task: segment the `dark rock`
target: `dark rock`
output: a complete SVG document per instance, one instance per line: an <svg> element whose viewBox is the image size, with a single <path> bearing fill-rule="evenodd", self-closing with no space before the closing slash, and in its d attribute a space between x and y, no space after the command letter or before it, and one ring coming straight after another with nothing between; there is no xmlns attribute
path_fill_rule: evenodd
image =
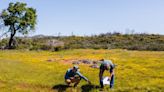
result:
<svg viewBox="0 0 164 92"><path fill-rule="evenodd" d="M95 64L94 64L89 67L93 68L99 68L99 65Z"/></svg>
<svg viewBox="0 0 164 92"><path fill-rule="evenodd" d="M52 59L48 59L47 62L52 62L53 60Z"/></svg>
<svg viewBox="0 0 164 92"><path fill-rule="evenodd" d="M77 61L73 61L75 62L72 62L72 64L76 64L79 65L81 63Z"/></svg>
<svg viewBox="0 0 164 92"><path fill-rule="evenodd" d="M98 64L98 62L97 61L93 61L93 64Z"/></svg>
<svg viewBox="0 0 164 92"><path fill-rule="evenodd" d="M87 64L92 64L92 61L88 60L81 60L82 63Z"/></svg>

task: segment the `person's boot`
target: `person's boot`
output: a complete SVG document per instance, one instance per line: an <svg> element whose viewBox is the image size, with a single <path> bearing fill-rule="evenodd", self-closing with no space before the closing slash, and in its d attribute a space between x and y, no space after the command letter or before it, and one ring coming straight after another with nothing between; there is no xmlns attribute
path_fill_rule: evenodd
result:
<svg viewBox="0 0 164 92"><path fill-rule="evenodd" d="M102 86L101 84L101 88L104 88L103 84Z"/></svg>
<svg viewBox="0 0 164 92"><path fill-rule="evenodd" d="M113 85L110 85L110 89L114 88L113 87Z"/></svg>

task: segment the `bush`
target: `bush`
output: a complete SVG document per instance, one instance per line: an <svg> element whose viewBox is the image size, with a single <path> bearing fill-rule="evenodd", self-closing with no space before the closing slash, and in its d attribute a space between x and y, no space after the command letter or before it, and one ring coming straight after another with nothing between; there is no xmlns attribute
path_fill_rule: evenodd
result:
<svg viewBox="0 0 164 92"><path fill-rule="evenodd" d="M15 48L19 49L23 49L38 50L47 50L58 51L64 49L82 49L80 48L87 49L120 49L139 50L149 50L160 51L164 51L164 35L157 35L151 34L153 35L147 34L131 34L107 33L108 34L104 34L89 36L65 36L61 37L45 36L36 36L28 38L18 37L16 38L18 43L18 47ZM4 39L0 41L0 46L4 46L8 43L8 39Z"/></svg>

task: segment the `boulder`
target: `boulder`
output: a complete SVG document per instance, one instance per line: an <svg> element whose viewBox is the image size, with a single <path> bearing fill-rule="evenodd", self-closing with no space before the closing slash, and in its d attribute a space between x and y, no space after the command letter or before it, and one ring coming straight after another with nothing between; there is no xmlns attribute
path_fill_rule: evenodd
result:
<svg viewBox="0 0 164 92"><path fill-rule="evenodd" d="M88 60L81 60L81 63L86 64L92 64L92 61Z"/></svg>
<svg viewBox="0 0 164 92"><path fill-rule="evenodd" d="M76 64L79 65L81 63L77 61L73 61L75 62L72 62L72 64Z"/></svg>
<svg viewBox="0 0 164 92"><path fill-rule="evenodd" d="M99 68L99 65L95 64L94 64L89 67L93 68Z"/></svg>

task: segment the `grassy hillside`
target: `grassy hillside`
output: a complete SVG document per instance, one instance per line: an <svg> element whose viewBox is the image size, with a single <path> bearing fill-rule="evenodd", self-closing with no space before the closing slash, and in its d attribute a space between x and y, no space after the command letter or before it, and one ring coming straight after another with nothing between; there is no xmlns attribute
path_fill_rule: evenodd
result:
<svg viewBox="0 0 164 92"><path fill-rule="evenodd" d="M103 34L92 36L76 37L78 36L63 37L59 38L59 40L64 41L66 45L64 46L67 48L84 48L101 49L120 49L137 50L141 50L158 51L164 51L164 35L160 35L140 34L129 34L111 33L105 33L107 34Z"/></svg>
<svg viewBox="0 0 164 92"><path fill-rule="evenodd" d="M62 49L121 49L136 50L140 50L159 51L164 51L164 35L145 34L129 34L111 33L107 33L105 34L96 35L90 36L61 36L57 37L53 36L42 36L44 35L29 37L24 37L26 38L21 37L17 37L15 40L15 46L12 47L14 48L20 49L39 50L53 50L58 51ZM4 39L0 41L0 48L2 48L6 46L8 41L8 39Z"/></svg>
<svg viewBox="0 0 164 92"><path fill-rule="evenodd" d="M151 91L162 92L164 91L164 51L159 52L149 51L138 51L118 50L120 49L112 50L104 50L80 49L78 50L69 50L56 52L40 51L26 51L6 50L0 50L0 92L59 92L64 92L62 91L71 92L79 92L84 91L82 92L94 91L92 92L99 91L98 75L99 69L90 68L89 65L81 64L80 69L81 73L86 76L92 81L92 85L87 85L86 81L81 81L77 88L73 88L71 87L67 88L64 84L64 75L67 69L73 65L69 61L84 59L97 60L102 58L109 59L113 60L115 64L117 64L115 71L116 78L115 82L115 86L112 91L118 91L130 92L134 91L139 92ZM108 87L103 90L106 91L111 91ZM104 75L108 75L107 71Z"/></svg>

